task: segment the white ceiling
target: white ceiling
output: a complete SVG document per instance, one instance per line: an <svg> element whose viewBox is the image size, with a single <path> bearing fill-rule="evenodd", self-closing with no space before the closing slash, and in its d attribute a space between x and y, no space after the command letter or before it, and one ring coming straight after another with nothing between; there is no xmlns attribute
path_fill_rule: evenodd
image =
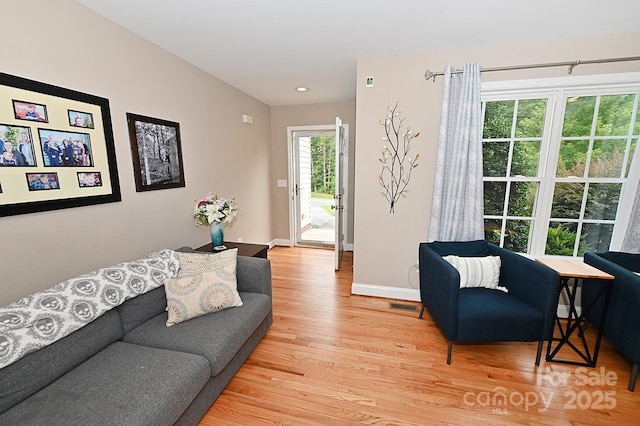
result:
<svg viewBox="0 0 640 426"><path fill-rule="evenodd" d="M538 0L534 1L492 0L178 0L75 0L101 15L271 106L293 105L351 100L355 98L356 63L358 59L451 49L468 48L497 44L634 32L640 31L640 0ZM310 87L307 93L297 93L294 88L300 85ZM506 57L504 65L512 65ZM588 58L566 58L570 60Z"/></svg>

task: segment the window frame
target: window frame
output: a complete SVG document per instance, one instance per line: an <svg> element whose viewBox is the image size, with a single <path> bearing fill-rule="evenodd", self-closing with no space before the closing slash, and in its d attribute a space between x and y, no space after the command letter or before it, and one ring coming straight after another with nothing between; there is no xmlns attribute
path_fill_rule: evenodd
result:
<svg viewBox="0 0 640 426"><path fill-rule="evenodd" d="M481 88L482 113L484 118L484 109L487 101L518 100L547 98L547 107L540 150L540 160L538 166L538 173L536 177L520 177L510 176L502 178L489 177L491 181L516 181L538 182L538 192L531 221L533 229L530 238L528 255L543 256L545 251L555 183L561 181L585 182L584 176L575 180L556 177L556 170L562 136L562 128L566 104L565 100L574 96L600 96L633 93L640 93L640 73L620 73L583 76L573 76L553 78L488 82L482 83ZM618 248L628 225L630 213L625 210L631 205L629 200L634 198L638 182L635 182L640 174L634 170L640 168L640 141L637 141L635 154L627 177L623 178L619 202L613 226L613 233L610 244L611 251ZM509 206L505 204L501 218L510 219L506 214ZM608 178L596 178L596 182L605 182L613 180ZM500 245L504 243L504 235L502 231ZM582 219L577 224L591 223ZM639 137L634 133L631 137L631 141ZM485 219L495 218L486 214ZM515 136L512 127L511 139ZM583 199L581 210L585 208ZM616 177L615 182L622 180ZM640 106L636 113L640 114Z"/></svg>

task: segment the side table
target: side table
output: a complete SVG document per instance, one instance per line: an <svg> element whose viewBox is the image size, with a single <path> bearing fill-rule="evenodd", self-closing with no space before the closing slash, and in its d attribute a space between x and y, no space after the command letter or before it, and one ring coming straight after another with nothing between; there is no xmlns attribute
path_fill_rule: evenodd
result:
<svg viewBox="0 0 640 426"><path fill-rule="evenodd" d="M581 261L550 258L539 258L535 260L553 269L558 273L560 280L559 297L564 290L569 302L569 314L564 328L556 312L556 317L552 327L546 354L546 360L550 361L591 367L595 367L602 337L603 326L607 313L612 281L615 277ZM601 317L601 325L598 330L594 349L591 352L584 335L587 324L586 315L600 297L604 297L604 305ZM585 278L601 280L601 284L593 301L587 306L583 306L579 316L576 307L576 295L579 282ZM585 361L583 362L557 359L555 358L559 351L564 345L568 346ZM582 350L569 338L577 332ZM554 337L554 330L557 327L561 337ZM552 350L553 342L558 342L557 346ZM573 286L568 282L573 278Z"/></svg>
<svg viewBox="0 0 640 426"><path fill-rule="evenodd" d="M238 248L238 255L252 257L267 258L268 245L246 243L230 242L224 241L223 244L229 249ZM209 243L195 249L195 251L206 252L214 252L212 242Z"/></svg>

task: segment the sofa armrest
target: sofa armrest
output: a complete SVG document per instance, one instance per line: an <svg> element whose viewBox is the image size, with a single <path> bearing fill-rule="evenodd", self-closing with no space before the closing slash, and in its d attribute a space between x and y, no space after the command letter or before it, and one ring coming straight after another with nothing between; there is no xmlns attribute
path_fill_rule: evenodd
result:
<svg viewBox="0 0 640 426"><path fill-rule="evenodd" d="M506 287L511 295L515 296L540 310L544 315L545 319L544 330L544 337L547 338L556 314L560 287L560 280L558 274L551 268L507 249L502 248L489 243L489 251L491 255L497 255L501 257L500 285Z"/></svg>
<svg viewBox="0 0 640 426"><path fill-rule="evenodd" d="M272 288L271 265L268 259L243 256L238 256L237 271L237 284L239 292L261 293L272 297Z"/></svg>
<svg viewBox="0 0 640 426"><path fill-rule="evenodd" d="M460 287L460 276L458 271L438 253L430 248L428 243L420 243L419 248L419 265L420 291L422 303L428 310L435 321L449 340L456 340L457 336L458 310L458 295Z"/></svg>

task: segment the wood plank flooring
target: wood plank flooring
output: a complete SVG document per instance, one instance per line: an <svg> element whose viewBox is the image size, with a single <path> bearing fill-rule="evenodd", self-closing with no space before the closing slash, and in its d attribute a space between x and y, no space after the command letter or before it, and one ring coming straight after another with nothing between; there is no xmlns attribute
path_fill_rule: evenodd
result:
<svg viewBox="0 0 640 426"><path fill-rule="evenodd" d="M418 320L418 313L388 308L390 302L419 303L351 295L352 273L352 255L346 252L339 272L333 271L333 251L319 249L276 247L268 252L272 265L274 322L267 335L201 421L200 425L341 425L364 424L389 425L640 425L640 388L633 393L627 390L631 365L604 339L596 368L581 368L571 365L542 361L539 367L534 366L537 343L501 343L477 345L454 345L451 365L446 364L446 341L428 314Z"/></svg>

